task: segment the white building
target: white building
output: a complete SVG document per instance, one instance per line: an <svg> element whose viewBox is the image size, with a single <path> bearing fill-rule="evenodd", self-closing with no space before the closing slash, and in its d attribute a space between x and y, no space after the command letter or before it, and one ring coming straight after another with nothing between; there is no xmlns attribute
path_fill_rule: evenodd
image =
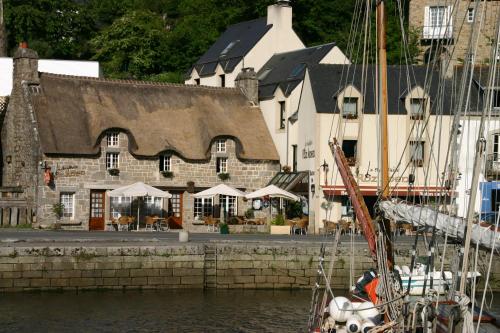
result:
<svg viewBox="0 0 500 333"><path fill-rule="evenodd" d="M273 54L298 49L305 48L303 43L292 28L292 8L287 1L282 0L268 7L266 17L231 25L196 63L190 70L185 81L186 84L192 84L223 87L234 87L236 78L243 68L252 67L257 72L269 59Z"/></svg>
<svg viewBox="0 0 500 333"><path fill-rule="evenodd" d="M39 70L40 72L78 76L95 77L101 77L99 62L93 61L58 60L50 59L39 59ZM9 96L12 90L13 76L13 59L5 57L0 59L0 96Z"/></svg>

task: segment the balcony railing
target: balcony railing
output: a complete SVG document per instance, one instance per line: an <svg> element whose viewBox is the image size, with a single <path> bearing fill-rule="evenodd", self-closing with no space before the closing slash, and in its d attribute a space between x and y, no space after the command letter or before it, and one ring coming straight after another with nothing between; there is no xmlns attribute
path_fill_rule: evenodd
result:
<svg viewBox="0 0 500 333"><path fill-rule="evenodd" d="M486 166L485 171L486 175L484 175L488 178L495 177L500 175L500 154L496 153L492 153L494 154L488 154L486 160Z"/></svg>
<svg viewBox="0 0 500 333"><path fill-rule="evenodd" d="M453 35L453 30L451 25L440 25L438 26L424 26L423 29L422 38L425 39L451 39Z"/></svg>

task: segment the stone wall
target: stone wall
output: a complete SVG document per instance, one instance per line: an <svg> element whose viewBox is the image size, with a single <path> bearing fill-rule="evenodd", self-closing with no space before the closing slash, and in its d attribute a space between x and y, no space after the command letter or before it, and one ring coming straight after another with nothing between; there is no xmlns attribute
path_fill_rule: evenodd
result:
<svg viewBox="0 0 500 333"><path fill-rule="evenodd" d="M210 288L231 289L236 288L271 289L310 288L316 281L320 248L319 244L304 243L264 245L257 243L252 244L234 243L208 243L164 246L90 246L84 247L64 246L34 247L26 246L0 247L0 291L6 292L32 290L114 289L191 288ZM349 288L350 250L347 244L339 248L334 269L333 288ZM354 279L360 276L362 272L374 266L364 245L355 245L354 268ZM411 256L411 251L408 245L398 244L396 258L398 264L409 264ZM500 291L500 263L495 259L490 280L492 289L496 291ZM328 250L325 257L327 267L331 255ZM486 262L486 255L481 253L481 265ZM426 251L419 248L419 254L424 255ZM452 252L448 251L448 259L453 258Z"/></svg>
<svg viewBox="0 0 500 333"><path fill-rule="evenodd" d="M223 182L231 186L252 191L266 185L280 168L278 162L262 161L242 161L237 158L235 141L227 138L226 145L226 153L216 153L215 141L211 146L210 160L198 162L186 161L174 154L171 155L171 169L173 173L173 178L166 178L160 173L159 162L159 157L151 158L139 158L129 153L129 137L123 132L119 132L119 147L108 147L106 135L102 137L100 144L101 154L95 157L45 157L44 162L54 173L54 186L46 186L43 181L43 171L39 172L38 220L42 223L53 223L55 219L52 209L53 204L59 202L60 192L66 192L75 193L75 208L74 217L71 221L63 220L63 222L82 222L82 228L87 229L89 217L90 189L104 189L109 190L140 181L150 185L164 188L170 191L176 191L183 196L183 225L189 226L194 220L193 206L194 198L186 190L186 183L192 181L195 185L196 191L222 183L216 172L216 157L227 157L227 170L230 175L230 179ZM111 176L106 169L106 152L114 152L119 153L119 176ZM251 203L238 199L238 214L242 215ZM109 218L109 199L106 203L107 218Z"/></svg>

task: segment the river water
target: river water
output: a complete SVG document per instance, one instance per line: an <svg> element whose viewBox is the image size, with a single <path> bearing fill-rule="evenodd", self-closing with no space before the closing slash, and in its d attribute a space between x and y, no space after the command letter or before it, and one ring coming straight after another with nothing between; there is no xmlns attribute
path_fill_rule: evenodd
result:
<svg viewBox="0 0 500 333"><path fill-rule="evenodd" d="M248 290L223 290L205 292L197 290L156 291L98 292L30 293L0 294L0 332L179 332L305 332L307 324L311 295L311 290L297 291ZM498 302L500 295L496 295L496 310L500 309Z"/></svg>

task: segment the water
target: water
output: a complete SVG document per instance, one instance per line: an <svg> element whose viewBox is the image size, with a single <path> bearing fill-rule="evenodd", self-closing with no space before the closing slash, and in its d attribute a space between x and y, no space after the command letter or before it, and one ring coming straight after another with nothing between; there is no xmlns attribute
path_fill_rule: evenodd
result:
<svg viewBox="0 0 500 333"><path fill-rule="evenodd" d="M304 332L306 328L311 296L311 290L297 291L248 290L222 290L206 292L197 290L138 291L116 292L108 291L98 292L30 293L0 294L0 332L163 332ZM493 311L500 313L500 293L495 293Z"/></svg>
<svg viewBox="0 0 500 333"><path fill-rule="evenodd" d="M182 290L180 291L133 291L121 292L39 293L0 294L0 332L221 332L302 332L306 330L311 294L311 290L303 291L223 291L205 292L198 290Z"/></svg>

